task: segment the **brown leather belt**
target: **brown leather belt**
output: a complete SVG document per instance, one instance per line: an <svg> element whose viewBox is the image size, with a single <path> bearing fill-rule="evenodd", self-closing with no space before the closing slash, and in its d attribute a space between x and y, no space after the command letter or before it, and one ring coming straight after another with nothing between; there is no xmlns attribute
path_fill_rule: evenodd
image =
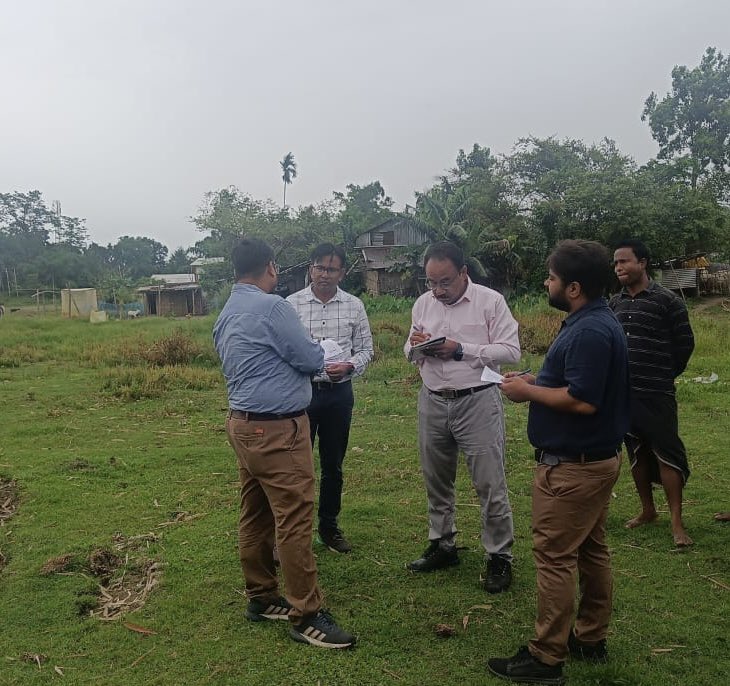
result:
<svg viewBox="0 0 730 686"><path fill-rule="evenodd" d="M462 397L473 394L494 386L496 384L488 384L480 386L462 389L452 389L434 390L428 389L430 393L437 395L446 399L453 399Z"/></svg>
<svg viewBox="0 0 730 686"><path fill-rule="evenodd" d="M299 417L305 414L305 410L282 414L268 413L257 413L232 409L229 412L229 416L234 418L243 419L249 421L268 421L289 419Z"/></svg>
<svg viewBox="0 0 730 686"><path fill-rule="evenodd" d="M540 449L535 449L535 458L538 463L545 464L549 466L555 466L561 463L592 463L612 459L617 457L618 451L612 453L591 455L584 454L576 455L561 455L548 452Z"/></svg>

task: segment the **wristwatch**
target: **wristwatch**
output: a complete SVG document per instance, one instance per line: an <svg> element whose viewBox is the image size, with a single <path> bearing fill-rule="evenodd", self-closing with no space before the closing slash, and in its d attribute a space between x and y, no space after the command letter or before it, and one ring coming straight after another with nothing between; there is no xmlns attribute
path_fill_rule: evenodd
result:
<svg viewBox="0 0 730 686"><path fill-rule="evenodd" d="M464 353L462 344L461 343L457 343L457 347L453 354L453 359L456 361L461 361L463 358Z"/></svg>

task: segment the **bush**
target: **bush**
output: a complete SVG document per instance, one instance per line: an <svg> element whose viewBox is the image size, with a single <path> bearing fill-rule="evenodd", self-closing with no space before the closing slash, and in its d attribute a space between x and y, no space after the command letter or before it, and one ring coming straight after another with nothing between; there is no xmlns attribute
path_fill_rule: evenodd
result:
<svg viewBox="0 0 730 686"><path fill-rule="evenodd" d="M564 315L555 309L548 311L525 311L514 314L519 323L519 337L523 353L545 354L560 328Z"/></svg>
<svg viewBox="0 0 730 686"><path fill-rule="evenodd" d="M152 345L141 351L142 358L150 364L158 367L165 366L187 365L203 353L202 347L187 334L179 328L170 334L156 341Z"/></svg>
<svg viewBox="0 0 730 686"><path fill-rule="evenodd" d="M113 368L102 374L102 389L117 398L127 401L134 401L146 398L161 398L176 390L195 391L201 391L213 388L222 383L222 378L218 370L206 370L182 366L169 366L151 369L139 368Z"/></svg>

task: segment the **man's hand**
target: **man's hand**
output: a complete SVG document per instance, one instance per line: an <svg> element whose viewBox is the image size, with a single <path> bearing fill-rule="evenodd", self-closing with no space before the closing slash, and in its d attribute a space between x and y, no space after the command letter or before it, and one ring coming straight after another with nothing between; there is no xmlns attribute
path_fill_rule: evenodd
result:
<svg viewBox="0 0 730 686"><path fill-rule="evenodd" d="M412 346L418 345L430 339L432 335L421 331L415 331L411 333L409 341Z"/></svg>
<svg viewBox="0 0 730 686"><path fill-rule="evenodd" d="M525 402L531 399L531 393L535 378L533 375L529 374L518 376L516 372L506 374L500 387L503 394L512 401L518 403Z"/></svg>
<svg viewBox="0 0 730 686"><path fill-rule="evenodd" d="M354 369L354 365L349 362L338 362L338 363L325 364L324 370L329 378L333 382L337 382L343 379L347 375L351 373Z"/></svg>
<svg viewBox="0 0 730 686"><path fill-rule="evenodd" d="M448 339L442 344L423 352L427 355L443 359L452 359L455 352L458 346L458 342Z"/></svg>

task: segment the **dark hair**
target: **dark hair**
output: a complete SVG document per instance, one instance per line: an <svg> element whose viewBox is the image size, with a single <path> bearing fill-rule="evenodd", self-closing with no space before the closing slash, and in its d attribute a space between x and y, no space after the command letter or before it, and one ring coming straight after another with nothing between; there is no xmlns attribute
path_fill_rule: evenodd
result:
<svg viewBox="0 0 730 686"><path fill-rule="evenodd" d="M242 238L233 249L232 254L232 260L236 279L247 277L251 277L256 278L262 275L266 269L268 264L275 260L275 256L273 250L268 244L261 240L256 238Z"/></svg>
<svg viewBox="0 0 730 686"><path fill-rule="evenodd" d="M453 242L447 241L440 241L430 245L425 252L423 262L424 268L430 259L442 260L450 260L459 271L465 266L465 258L463 250Z"/></svg>
<svg viewBox="0 0 730 686"><path fill-rule="evenodd" d="M610 258L608 251L603 245L594 241L582 240L565 240L558 243L548 258L547 265L561 280L565 286L575 281L580 284L582 293L590 300L600 297L604 292L609 284L611 275Z"/></svg>
<svg viewBox="0 0 730 686"><path fill-rule="evenodd" d="M314 248L310 256L311 262L315 263L319 260L325 257L337 257L340 259L343 269L346 265L346 254L344 248L340 246L337 246L331 243L321 243Z"/></svg>
<svg viewBox="0 0 730 686"><path fill-rule="evenodd" d="M643 242L637 239L623 239L615 247L615 249L624 248L630 248L633 252L638 261L645 259L648 268L651 256L649 250Z"/></svg>

